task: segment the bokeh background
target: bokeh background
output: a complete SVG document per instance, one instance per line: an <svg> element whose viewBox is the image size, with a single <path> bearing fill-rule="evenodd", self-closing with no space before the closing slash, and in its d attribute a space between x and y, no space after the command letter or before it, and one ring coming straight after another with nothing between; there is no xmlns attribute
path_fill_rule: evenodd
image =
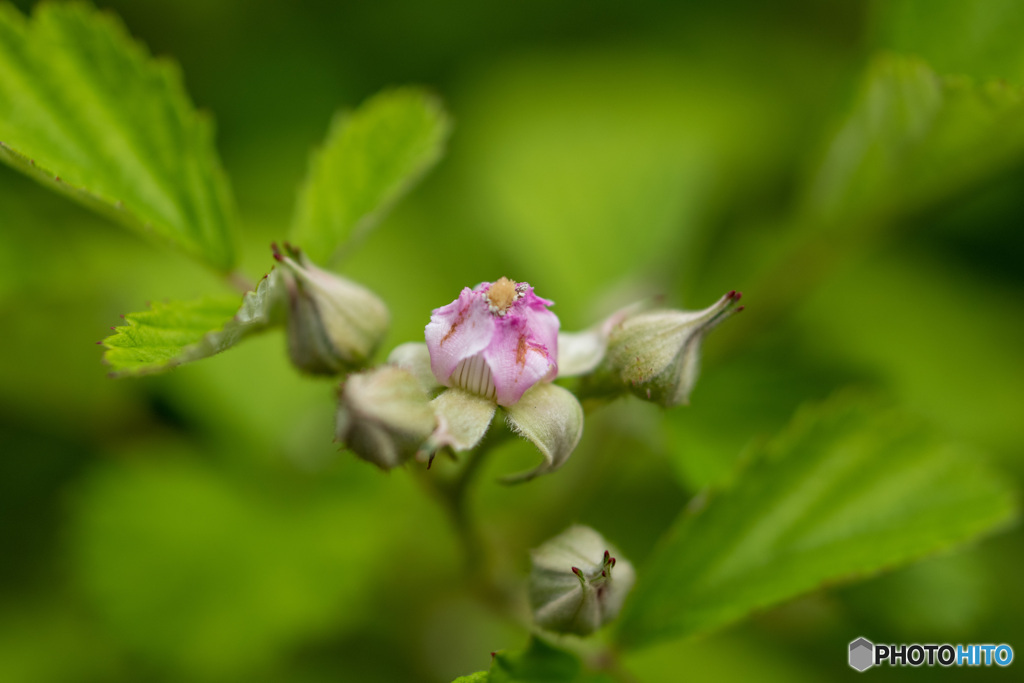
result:
<svg viewBox="0 0 1024 683"><path fill-rule="evenodd" d="M749 444L780 430L797 407L851 385L879 393L977 449L1015 483L1024 478L1024 156L1010 147L997 164L964 160L978 172L902 202L916 178L897 174L858 196L828 203L826 170L847 160L837 147L864 92L863 81L888 51L919 56L939 73L1024 86L1024 17L1012 2L558 2L273 2L269 0L104 1L153 52L180 62L193 100L218 121L218 144L236 193L246 241L245 271L259 277L270 267L269 242L285 236L297 187L333 113L393 84L422 83L443 97L456 123L447 158L386 220L342 270L377 291L392 306L394 325L385 348L420 338L431 309L452 300L462 286L508 274L554 300L565 329L581 329L619 302L656 292L678 307L702 308L730 289L743 290L748 310L710 336L692 406L664 412L635 400L621 401L588 418L585 439L564 470L521 487L503 488L493 479L534 462L526 442L509 444L492 458L471 501L496 555L512 574L527 572L527 550L576 521L596 526L639 566L694 491L728 477ZM296 375L277 332L163 377L117 381L107 378L95 341L144 302L224 291L215 274L104 222L6 168L0 170L0 678L6 681L442 681L489 666L491 650L522 646L527 633L474 599L463 587L458 545L444 515L407 470L382 474L333 445L333 383ZM862 634L877 642L1007 642L1024 652L1022 531L1016 529L860 584L828 588L705 638L670 643L629 656L625 665L644 681L691 679L809 681L848 675L845 644ZM882 670L872 677L1004 675L1006 671Z"/></svg>

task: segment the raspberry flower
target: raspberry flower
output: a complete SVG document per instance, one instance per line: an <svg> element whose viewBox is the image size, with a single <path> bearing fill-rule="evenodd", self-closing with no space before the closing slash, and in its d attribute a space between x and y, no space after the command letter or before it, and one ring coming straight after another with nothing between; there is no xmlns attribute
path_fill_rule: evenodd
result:
<svg viewBox="0 0 1024 683"><path fill-rule="evenodd" d="M515 404L527 390L542 381L550 381L557 373L557 343L559 320L548 308L553 302L536 296L528 283L517 283L504 277L493 283L483 283L474 289L464 288L458 299L446 306L434 310L425 333L433 373L441 384L466 390L507 407Z"/></svg>
<svg viewBox="0 0 1024 683"><path fill-rule="evenodd" d="M431 463L438 450L469 451L479 446L500 406L510 430L534 443L544 460L537 468L505 479L509 483L527 480L562 467L578 444L583 431L583 409L576 394L551 382L557 377L579 377L574 387L580 396L596 403L628 393L666 407L686 403L697 378L701 343L708 332L740 309L738 292L730 292L704 311L648 310L643 302L621 309L585 331L560 334L558 317L548 309L553 303L536 295L531 285L504 278L463 289L456 300L433 311L425 330L425 343L405 343L392 350L387 362L394 372L379 368L350 378L340 394L337 437L361 457L385 469L401 465L413 456Z"/></svg>
<svg viewBox="0 0 1024 683"><path fill-rule="evenodd" d="M434 310L425 331L426 344L405 344L395 349L388 361L409 370L427 391L447 386L432 402L439 424L424 446L423 453L431 458L436 451L447 446L456 452L475 448L487 430L499 405L504 410L507 424L516 433L534 442L545 461L532 471L510 477L506 481L522 481L559 468L568 458L582 437L583 409L570 391L550 383L557 374L559 318L547 308L553 303L536 295L530 285L504 278L463 290L454 302Z"/></svg>

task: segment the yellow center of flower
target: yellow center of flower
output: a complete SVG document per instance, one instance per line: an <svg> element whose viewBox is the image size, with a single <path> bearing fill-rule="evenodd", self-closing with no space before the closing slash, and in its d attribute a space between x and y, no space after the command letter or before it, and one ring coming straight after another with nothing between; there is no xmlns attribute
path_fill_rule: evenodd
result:
<svg viewBox="0 0 1024 683"><path fill-rule="evenodd" d="M509 307L517 298L518 294L515 282L506 277L502 277L492 284L486 294L487 299L493 312L503 315Z"/></svg>

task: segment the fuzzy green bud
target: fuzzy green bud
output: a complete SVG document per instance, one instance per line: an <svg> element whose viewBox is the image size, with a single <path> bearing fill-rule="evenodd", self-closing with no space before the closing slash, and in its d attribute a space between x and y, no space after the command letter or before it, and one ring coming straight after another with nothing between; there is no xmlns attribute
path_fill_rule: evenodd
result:
<svg viewBox="0 0 1024 683"><path fill-rule="evenodd" d="M575 525L556 537L548 541L532 552L532 567L529 585L529 595L535 621L539 626L555 632L588 635L616 617L624 600L635 580L635 573L630 563L598 533L589 527Z"/></svg>
<svg viewBox="0 0 1024 683"><path fill-rule="evenodd" d="M282 273L288 312L288 349L293 364L301 370L314 374L337 374L363 366L379 346L389 326L389 313L385 304L373 292L358 284L314 265L299 249L286 244L283 254L275 248L275 257L283 266Z"/></svg>
<svg viewBox="0 0 1024 683"><path fill-rule="evenodd" d="M706 334L724 320L743 308L735 305L741 297L740 293L731 291L710 307L701 311L663 310L647 311L628 316L611 330L603 363L588 381L587 390L593 393L613 394L626 389L641 398L667 407L688 403L690 394L698 378L701 345Z"/></svg>
<svg viewBox="0 0 1024 683"><path fill-rule="evenodd" d="M402 465L417 453L423 443L435 429L437 421L429 399L416 378L407 370L395 366L385 365L368 371L350 375L340 387L336 429L336 439L362 459L372 463L383 469L389 469Z"/></svg>

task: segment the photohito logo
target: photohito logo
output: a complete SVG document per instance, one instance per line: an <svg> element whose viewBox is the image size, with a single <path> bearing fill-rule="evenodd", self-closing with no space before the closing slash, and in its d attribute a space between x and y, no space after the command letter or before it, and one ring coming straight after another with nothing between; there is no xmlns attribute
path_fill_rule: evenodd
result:
<svg viewBox="0 0 1024 683"><path fill-rule="evenodd" d="M859 671L863 671L873 665L873 643L862 637L850 643L849 650L849 665Z"/></svg>
<svg viewBox="0 0 1024 683"><path fill-rule="evenodd" d="M849 644L848 662L851 667L861 672L873 666L885 663L891 666L920 666L924 664L931 666L937 664L944 667L954 666L1008 666L1013 662L1013 648L1006 644L995 645L987 644L952 645L948 644L875 644L861 636Z"/></svg>

